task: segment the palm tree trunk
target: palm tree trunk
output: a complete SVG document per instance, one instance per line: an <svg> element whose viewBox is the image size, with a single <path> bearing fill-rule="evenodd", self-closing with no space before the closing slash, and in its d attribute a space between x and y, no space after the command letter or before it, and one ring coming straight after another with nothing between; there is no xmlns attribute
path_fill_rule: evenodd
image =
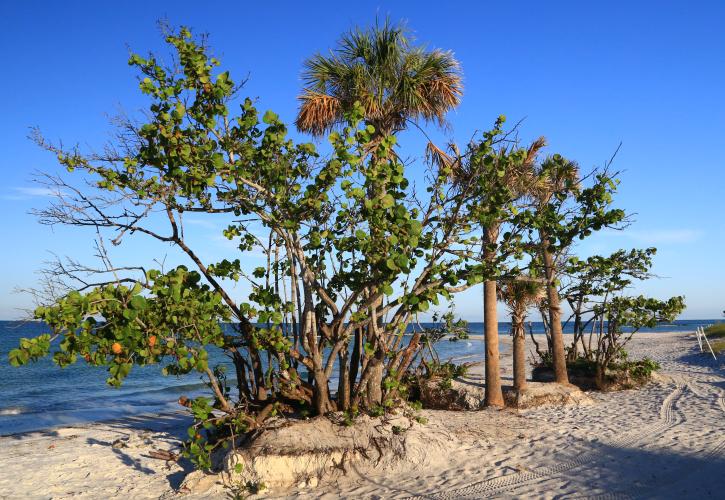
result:
<svg viewBox="0 0 725 500"><path fill-rule="evenodd" d="M525 345L525 332L523 322L523 317L518 315L512 316L513 340L513 359L514 381L514 387L516 391L521 391L526 388Z"/></svg>
<svg viewBox="0 0 725 500"><path fill-rule="evenodd" d="M541 235L542 247L542 254L546 277L546 287L549 312L549 320L551 332L552 348L552 356L555 379L556 383L569 384L568 378L561 320L561 314L560 299L555 282L555 273L553 257L548 247L548 239L545 235Z"/></svg>
<svg viewBox="0 0 725 500"><path fill-rule="evenodd" d="M485 403L489 406L504 406L501 384L499 360L499 336L498 334L496 281L486 281L484 284L484 302L483 300L484 314L485 352Z"/></svg>
<svg viewBox="0 0 725 500"><path fill-rule="evenodd" d="M493 280L486 280L484 284L483 306L484 314L485 362L485 405L504 407L504 402L501 385L499 343L497 309L497 283ZM496 250L490 248L498 239L498 227L488 227L484 232L484 248L483 252L484 262L494 262Z"/></svg>

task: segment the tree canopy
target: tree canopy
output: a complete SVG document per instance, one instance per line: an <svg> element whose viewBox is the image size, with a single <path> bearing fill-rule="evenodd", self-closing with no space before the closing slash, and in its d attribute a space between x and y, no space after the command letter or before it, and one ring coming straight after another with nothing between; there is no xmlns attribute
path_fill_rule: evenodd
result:
<svg viewBox="0 0 725 500"><path fill-rule="evenodd" d="M430 50L412 44L410 36L404 25L392 25L388 19L365 30L357 28L343 35L336 49L328 55L317 54L305 62L303 76L305 87L300 98L300 107L296 123L299 129L319 136L345 124L347 115L356 104L362 107L364 119L382 136L389 135L407 128L407 121L420 119L444 124L446 112L459 104L463 90L460 66L452 53L436 49Z"/></svg>

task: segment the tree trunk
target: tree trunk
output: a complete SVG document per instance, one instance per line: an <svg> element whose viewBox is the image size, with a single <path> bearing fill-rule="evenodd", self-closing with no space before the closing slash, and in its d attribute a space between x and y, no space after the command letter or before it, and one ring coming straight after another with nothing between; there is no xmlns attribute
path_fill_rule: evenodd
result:
<svg viewBox="0 0 725 500"><path fill-rule="evenodd" d="M369 360L370 366L370 377L368 381L366 393L367 404L368 408L373 408L374 406L381 405L383 401L382 383L385 366L385 356L383 334L384 324L382 315L379 314L382 308L383 297L381 295L371 307L371 319L368 332L369 336L369 341L375 348L375 353L373 358Z"/></svg>
<svg viewBox="0 0 725 500"><path fill-rule="evenodd" d="M349 366L348 368L349 359L347 351L347 347L346 349L341 350L338 356L339 362L339 376L337 398L337 406L338 410L343 411L347 410L350 405L350 389Z"/></svg>
<svg viewBox="0 0 725 500"><path fill-rule="evenodd" d="M381 405L383 396L382 389L382 383L384 367L383 361L376 353L376 356L370 360L369 370L371 371L367 384L366 397L366 401L368 408L372 408L377 405Z"/></svg>
<svg viewBox="0 0 725 500"><path fill-rule="evenodd" d="M504 406L501 384L499 361L499 343L497 313L497 297L496 290L497 286L495 281L486 281L484 284L484 322L485 344L485 403L489 406Z"/></svg>
<svg viewBox="0 0 725 500"><path fill-rule="evenodd" d="M599 390L605 390L605 381L606 367L599 363L596 365L595 384Z"/></svg>
<svg viewBox="0 0 725 500"><path fill-rule="evenodd" d="M544 353L540 350L540 346L539 344L534 336L533 329L530 323L529 330L529 334L532 341L535 347L536 352L539 357L543 359Z"/></svg>
<svg viewBox="0 0 725 500"><path fill-rule="evenodd" d="M548 247L548 239L542 234L542 255L544 262L546 278L546 285L549 310L549 322L551 331L552 349L552 358L556 383L569 384L567 371L561 317L560 298L556 287L555 280L556 273L554 267L553 257Z"/></svg>
<svg viewBox="0 0 725 500"><path fill-rule="evenodd" d="M354 387L356 382L359 368L360 367L362 350L362 333L360 328L355 328L354 341L352 353L349 370L349 378L350 386Z"/></svg>
<svg viewBox="0 0 725 500"><path fill-rule="evenodd" d="M314 383L313 404L317 415L324 415L333 409L329 399L328 381L322 369L315 369L313 373L315 384Z"/></svg>
<svg viewBox="0 0 725 500"><path fill-rule="evenodd" d="M568 353L568 357L571 362L576 361L578 354L578 348L579 340L583 338L582 324L581 309L581 299L577 304L577 308L575 312L574 331L574 336L570 352ZM582 342L583 345L583 339Z"/></svg>
<svg viewBox="0 0 725 500"><path fill-rule="evenodd" d="M512 317L513 337L513 359L514 381L514 387L516 391L520 391L526 388L526 373L525 334L523 320L519 317Z"/></svg>
<svg viewBox="0 0 725 500"><path fill-rule="evenodd" d="M236 348L229 349L231 350L233 362L237 379L237 384L239 396L239 400L243 401L250 398L251 394L248 383L243 358Z"/></svg>

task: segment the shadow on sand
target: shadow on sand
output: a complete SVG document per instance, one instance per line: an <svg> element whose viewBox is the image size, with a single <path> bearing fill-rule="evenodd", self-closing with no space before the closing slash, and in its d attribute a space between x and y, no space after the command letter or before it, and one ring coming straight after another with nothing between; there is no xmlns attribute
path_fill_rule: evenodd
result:
<svg viewBox="0 0 725 500"><path fill-rule="evenodd" d="M360 477L375 486L380 497L453 498L525 497L545 493L548 498L661 498L672 499L695 498L722 498L725 490L725 439L722 434L713 433L712 447L700 454L685 454L661 448L655 449L617 447L604 444L592 445L596 447L592 456L585 460L563 456L556 465L492 477L455 488L438 491L403 487L394 481L370 479L359 473Z"/></svg>
<svg viewBox="0 0 725 500"><path fill-rule="evenodd" d="M192 421L190 415L179 412L173 412L156 415L140 415L98 422L73 425L64 425L54 429L31 431L4 436L3 439L21 440L27 438L34 438L43 437L61 439L74 439L79 436L72 434L74 428L80 430L102 425L105 430L117 432L128 437L133 434L146 433L164 434L166 440L180 443L187 438L186 430ZM162 472L144 466L138 458L134 458L125 451L123 445L114 447L114 442L105 441L93 438L87 438L85 442L89 445L108 446L123 464L147 475L158 474ZM194 469L192 463L184 458L180 458L177 463L181 469L166 476L172 489L178 489L186 475ZM59 433L61 428L70 432ZM142 453L143 458L150 456Z"/></svg>

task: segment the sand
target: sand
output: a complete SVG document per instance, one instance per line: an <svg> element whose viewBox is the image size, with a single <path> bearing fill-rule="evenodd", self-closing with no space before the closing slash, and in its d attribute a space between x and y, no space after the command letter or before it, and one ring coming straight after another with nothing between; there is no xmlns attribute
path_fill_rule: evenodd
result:
<svg viewBox="0 0 725 500"><path fill-rule="evenodd" d="M470 412L423 411L431 434L446 438L422 461L390 467L351 467L345 475L311 487L302 485L290 490L265 492L268 497L331 498L471 498L494 497L552 498L608 497L661 498L725 498L725 364L699 352L693 333L640 334L629 346L632 358L649 356L664 366L656 381L640 389L609 393L591 393L594 405L540 408L519 411L490 409ZM165 415L162 419L138 418L0 438L0 498L172 498L190 467L149 457L153 449L177 451L186 421L182 415ZM225 498L225 491L209 477L209 489L190 496ZM510 356L503 358L504 378L511 378Z"/></svg>

